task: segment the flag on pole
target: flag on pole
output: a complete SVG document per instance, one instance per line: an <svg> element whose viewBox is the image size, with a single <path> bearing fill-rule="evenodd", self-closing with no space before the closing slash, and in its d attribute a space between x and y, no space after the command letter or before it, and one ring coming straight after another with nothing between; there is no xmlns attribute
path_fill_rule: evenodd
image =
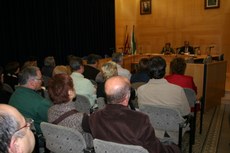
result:
<svg viewBox="0 0 230 153"><path fill-rule="evenodd" d="M131 54L136 54L136 43L134 29L134 24L133 26L133 30L131 36Z"/></svg>
<svg viewBox="0 0 230 153"><path fill-rule="evenodd" d="M129 36L127 31L128 25L126 25L125 33L124 38L124 43L123 50L123 54L128 54L129 46L129 44L128 39L129 41Z"/></svg>

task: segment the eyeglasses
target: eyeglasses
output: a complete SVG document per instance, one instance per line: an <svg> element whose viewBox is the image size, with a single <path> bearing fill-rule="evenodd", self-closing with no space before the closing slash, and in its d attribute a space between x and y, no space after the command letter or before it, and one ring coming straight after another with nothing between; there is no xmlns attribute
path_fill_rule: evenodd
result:
<svg viewBox="0 0 230 153"><path fill-rule="evenodd" d="M34 121L34 120L30 118L26 118L25 121L26 119L26 124L20 128L15 131L15 133L23 129L23 128L30 127L30 130L33 125Z"/></svg>
<svg viewBox="0 0 230 153"><path fill-rule="evenodd" d="M34 78L34 79L39 81L43 81L43 78Z"/></svg>

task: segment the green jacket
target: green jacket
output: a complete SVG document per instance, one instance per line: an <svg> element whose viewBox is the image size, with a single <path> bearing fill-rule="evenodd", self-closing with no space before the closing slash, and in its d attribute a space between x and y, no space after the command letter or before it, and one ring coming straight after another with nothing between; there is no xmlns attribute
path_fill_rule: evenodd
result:
<svg viewBox="0 0 230 153"><path fill-rule="evenodd" d="M9 101L9 104L14 107L18 109L22 114L25 118L31 118L34 120L34 124L36 129L37 134L42 133L40 128L40 124L42 121L47 122L48 115L47 115L49 107L51 106L51 102L48 100L44 98L33 90L28 88L22 87L17 87L15 91L12 95Z"/></svg>

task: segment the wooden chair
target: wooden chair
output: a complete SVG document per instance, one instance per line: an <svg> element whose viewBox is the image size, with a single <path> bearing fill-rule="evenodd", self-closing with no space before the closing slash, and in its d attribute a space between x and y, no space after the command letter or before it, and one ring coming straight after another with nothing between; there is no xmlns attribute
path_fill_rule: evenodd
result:
<svg viewBox="0 0 230 153"><path fill-rule="evenodd" d="M132 145L122 144L108 141L97 139L95 139L93 140L95 152L98 153L148 153L148 151L144 148L142 146Z"/></svg>

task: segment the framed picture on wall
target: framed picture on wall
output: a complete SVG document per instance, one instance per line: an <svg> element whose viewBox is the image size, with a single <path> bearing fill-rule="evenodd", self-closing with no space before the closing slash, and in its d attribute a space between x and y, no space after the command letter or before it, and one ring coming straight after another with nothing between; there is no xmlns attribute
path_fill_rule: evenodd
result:
<svg viewBox="0 0 230 153"><path fill-rule="evenodd" d="M140 14L142 15L151 14L152 4L151 5L151 0L140 0Z"/></svg>
<svg viewBox="0 0 230 153"><path fill-rule="evenodd" d="M205 9L218 8L220 7L220 0L205 0Z"/></svg>

